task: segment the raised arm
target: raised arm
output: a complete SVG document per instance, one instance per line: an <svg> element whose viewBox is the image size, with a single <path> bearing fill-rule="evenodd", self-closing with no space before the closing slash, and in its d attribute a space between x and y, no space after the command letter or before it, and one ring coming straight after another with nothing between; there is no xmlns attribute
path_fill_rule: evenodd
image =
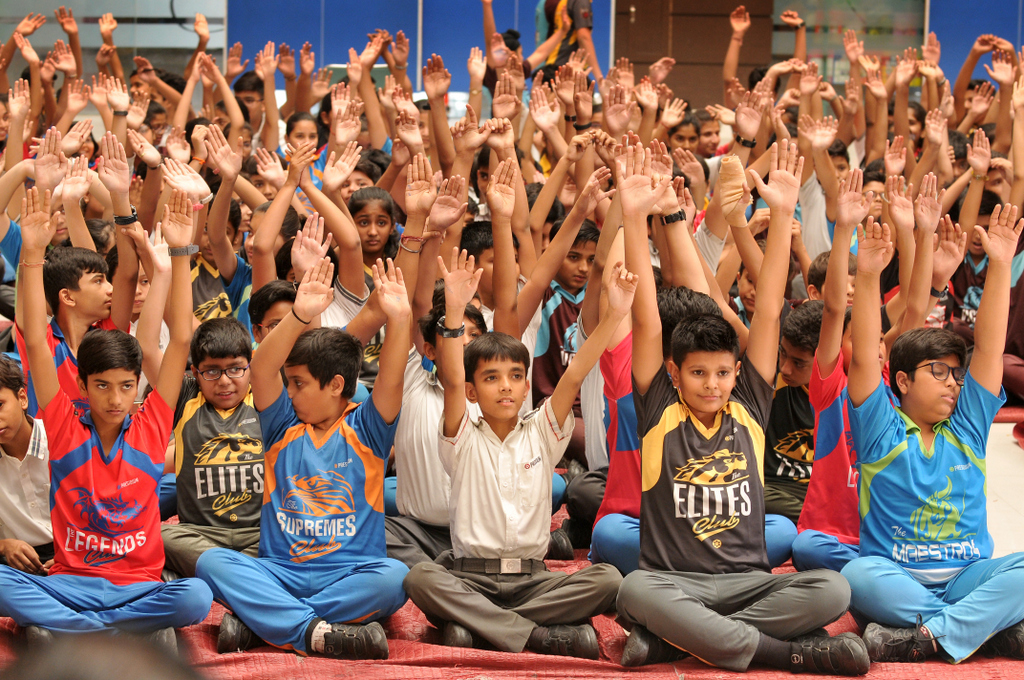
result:
<svg viewBox="0 0 1024 680"><path fill-rule="evenodd" d="M730 22L732 29L732 36L726 54L723 66L723 80L725 91L723 101L727 101L729 85L736 76L744 37L751 24L750 16L745 7L741 5L730 13Z"/></svg>
<svg viewBox="0 0 1024 680"><path fill-rule="evenodd" d="M444 391L443 434L447 437L455 437L466 411L466 376L463 362L464 342L462 336L447 338L439 333L437 338L438 372ZM466 306L473 298L484 270L475 268L475 260L464 251L453 248L449 266L445 265L443 257L438 256L438 266L444 282L445 298L445 329L455 331L464 328L464 317Z"/></svg>
<svg viewBox="0 0 1024 680"><path fill-rule="evenodd" d="M255 61L255 71L263 81L264 99L264 120L261 140L265 149L275 152L279 144L279 114L276 99L276 86L275 79L279 57L276 53L276 47L273 41L269 41L261 52L257 53ZM252 121L253 126L258 122Z"/></svg>
<svg viewBox="0 0 1024 680"><path fill-rule="evenodd" d="M140 230L134 230L130 232L150 282L149 292L138 321L135 334L143 353L143 372L150 384L156 384L163 358L163 351L160 347L160 337L171 285L172 263L167 244L163 236L162 223L157 223L153 231L153 242Z"/></svg>
<svg viewBox="0 0 1024 680"><path fill-rule="evenodd" d="M866 226L858 229L858 268L851 323L853 346L853 355L850 366L848 390L850 400L855 407L860 406L877 388L882 377L879 362L879 343L881 335L881 319L879 308L881 295L879 278L882 271L892 258L894 249L888 225L877 223L869 216Z"/></svg>
<svg viewBox="0 0 1024 680"><path fill-rule="evenodd" d="M119 329L127 332L130 325L138 275L138 259L134 246L124 230L135 227L137 220L114 229L120 264L112 282L113 288L111 307L111 319ZM99 179L110 193L114 217L129 217L134 214L129 198L130 172L124 147L116 138L113 132L108 131L100 141L100 159L97 165ZM177 396L176 392L172 395L160 394L171 403L175 403ZM190 203L188 213L188 222L192 224L192 211ZM191 300L191 288L189 283L189 300ZM180 387L180 375L176 388ZM186 338L186 359L188 341Z"/></svg>
<svg viewBox="0 0 1024 680"><path fill-rule="evenodd" d="M487 190L487 201L490 206L494 249L492 284L494 311L493 330L521 338L523 331L518 314L518 285L512 229L512 216L515 204L515 183L519 174L517 163L509 157L500 163L490 177Z"/></svg>
<svg viewBox="0 0 1024 680"><path fill-rule="evenodd" d="M221 177L221 184L210 208L206 228L207 234L217 268L224 281L231 283L237 270L238 262L234 247L227 235L227 227L233 191L242 163L241 155L232 149L218 126L212 124L204 142L206 148L209 165L217 170Z"/></svg>
<svg viewBox="0 0 1024 680"><path fill-rule="evenodd" d="M380 355L380 367L371 397L377 410L386 423L393 423L401 411L405 371L411 339L412 314L402 272L389 258L387 274L384 273L384 263L379 259L372 269L375 288L380 306L387 318L387 329Z"/></svg>

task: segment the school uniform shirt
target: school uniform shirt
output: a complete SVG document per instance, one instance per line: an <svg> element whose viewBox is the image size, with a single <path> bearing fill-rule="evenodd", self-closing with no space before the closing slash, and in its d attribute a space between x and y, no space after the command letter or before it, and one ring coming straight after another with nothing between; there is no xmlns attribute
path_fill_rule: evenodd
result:
<svg viewBox="0 0 1024 680"><path fill-rule="evenodd" d="M992 555L993 542L987 528L986 487L986 444L995 414L1006 401L1003 389L997 397L977 383L969 369L951 417L934 425L934 439L930 451L923 446L920 427L890 402L883 383L858 407L848 408L850 427L857 450L857 464L860 474L860 556L884 557L906 569L921 583L942 583L953 577L960 569Z"/></svg>
<svg viewBox="0 0 1024 680"><path fill-rule="evenodd" d="M346 289L341 283L339 279L335 278L334 285L334 296L330 304L321 315L321 326L344 329L361 310L367 301L370 294L370 289L364 286L362 297L357 296Z"/></svg>
<svg viewBox="0 0 1024 680"><path fill-rule="evenodd" d="M23 461L10 455L0 447L0 540L13 539L21 540L33 546L43 546L53 541L50 513L50 478L48 462L48 440L42 420L34 419L27 452Z"/></svg>
<svg viewBox="0 0 1024 680"><path fill-rule="evenodd" d="M571 336L576 333L577 321L586 292L586 285L574 295L566 290L556 281L552 281L549 287L545 290L541 308L542 315L533 356L532 396L534 404L539 404L543 399L550 397L575 354ZM581 417L580 398L577 393L573 408L574 413Z"/></svg>
<svg viewBox="0 0 1024 680"><path fill-rule="evenodd" d="M264 464L263 441L259 415L253 405L251 389L234 409L222 411L206 400L195 377L187 375L183 380L174 418L175 463L178 518L183 523L228 528L252 527L259 525L264 487Z"/></svg>
<svg viewBox="0 0 1024 680"><path fill-rule="evenodd" d="M543 560L547 552L550 536L551 512L551 486L553 469L564 453L575 424L571 410L561 425L557 422L550 400L546 398L539 409L520 419L504 440L500 440L483 418L471 419L468 409L454 437L445 437L443 419L439 424L438 456L452 481L449 511L454 556L490 559L511 558Z"/></svg>
<svg viewBox="0 0 1024 680"><path fill-rule="evenodd" d="M158 346L162 352L169 344L170 336L169 328L165 322L161 320L161 326L159 334ZM144 372L140 374L138 381L138 392L136 400L140 402L145 395L150 384ZM138 320L129 322L129 334L136 338L137 335Z"/></svg>
<svg viewBox="0 0 1024 680"><path fill-rule="evenodd" d="M77 359L66 340L55 316L47 326L46 342L54 361L60 387L68 396L76 409L85 411L88 407L87 399L82 396L78 383L78 368ZM21 329L15 326L15 340L23 371L26 377L28 402L27 414L34 417L38 414L38 404L34 387L33 374L29 363L26 344ZM92 329L117 330L116 325L109 317L94 324Z"/></svg>
<svg viewBox="0 0 1024 680"><path fill-rule="evenodd" d="M632 362L632 332L617 345L604 351L600 360L600 369L604 379L605 420L609 458L608 478L603 499L596 516L595 523L608 514L621 514L639 519L641 504L641 460L631 376Z"/></svg>
<svg viewBox="0 0 1024 680"><path fill-rule="evenodd" d="M829 223L826 213L826 195L814 172L800 188L798 194L798 200L801 206L801 238L811 260L821 253L831 249L833 231L829 230Z"/></svg>
<svg viewBox="0 0 1024 680"><path fill-rule="evenodd" d="M192 263L191 274L194 314L201 322L209 319L226 317L232 315L232 306L218 269L215 264L205 261L200 253Z"/></svg>
<svg viewBox="0 0 1024 680"><path fill-rule="evenodd" d="M765 434L772 398L772 389L744 355L734 389L710 429L705 427L684 403L666 371L658 371L646 393L641 394L634 381L633 390L641 444L642 492L640 519L640 569L715 574L769 571L764 531L763 457Z"/></svg>
<svg viewBox="0 0 1024 680"><path fill-rule="evenodd" d="M298 420L284 387L275 402L260 414L264 440L266 473L261 520L259 556L304 563L313 560L334 564L358 562L385 557L383 482L386 462L392 446L398 419L389 426L378 412L371 397L359 404L350 403L343 414L327 433L318 437L311 426Z"/></svg>
<svg viewBox="0 0 1024 680"><path fill-rule="evenodd" d="M809 400L807 386L790 386L778 375L766 435L764 470L766 483L786 490L801 497L805 494L811 474L814 457L814 411Z"/></svg>
<svg viewBox="0 0 1024 680"><path fill-rule="evenodd" d="M609 467L607 432L607 407L604 396L604 378L599 365L595 365L588 373L581 384L579 396L581 412L584 424L585 444L585 453L588 469L592 471ZM579 351L588 337L583 325L581 309L574 327L570 329L568 339L574 355Z"/></svg>
<svg viewBox="0 0 1024 680"><path fill-rule="evenodd" d="M134 415L125 417L121 431L109 452L105 452L89 411L77 411L62 388L42 412L41 418L46 428L49 442L51 483L50 498L55 554L54 563L48 573L105 578L117 586L160 580L164 559L157 489L163 473L166 445L172 429L173 412L156 390L152 391Z"/></svg>

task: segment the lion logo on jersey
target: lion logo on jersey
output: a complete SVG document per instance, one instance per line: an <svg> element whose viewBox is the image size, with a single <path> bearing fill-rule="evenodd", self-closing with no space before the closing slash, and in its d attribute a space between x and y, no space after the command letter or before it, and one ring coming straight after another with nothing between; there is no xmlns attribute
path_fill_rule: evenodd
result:
<svg viewBox="0 0 1024 680"><path fill-rule="evenodd" d="M746 457L744 453L722 449L710 455L688 461L684 466L678 467L674 480L678 482L685 482L700 485L725 485L737 482L748 477Z"/></svg>
<svg viewBox="0 0 1024 680"><path fill-rule="evenodd" d="M294 487L284 495L282 510L319 517L338 514L351 513L355 511L352 487L341 474L333 471L327 472L321 471L320 475L308 477L289 477L288 481Z"/></svg>
<svg viewBox="0 0 1024 680"><path fill-rule="evenodd" d="M916 538L924 540L941 541L960 537L961 533L958 527L959 522L965 509L965 499L958 508L950 498L953 488L952 480L947 476L947 484L943 490L937 491L924 500L923 504L911 514L911 522L915 532Z"/></svg>
<svg viewBox="0 0 1024 680"><path fill-rule="evenodd" d="M208 440L202 447L196 456L195 466L238 464L248 462L262 460L263 456L263 450L262 441L256 438L244 435L231 435L222 433Z"/></svg>
<svg viewBox="0 0 1024 680"><path fill-rule="evenodd" d="M126 500L120 495L108 498L95 497L90 490L82 487L78 487L70 490L69 494L74 498L73 505L87 524L85 528L94 532L114 538L133 530L125 528L125 524L134 519L142 512L143 507L137 499Z"/></svg>
<svg viewBox="0 0 1024 680"><path fill-rule="evenodd" d="M775 447L775 451L781 456L806 463L812 463L814 455L814 438L813 429L809 428L795 431L786 435L779 440Z"/></svg>

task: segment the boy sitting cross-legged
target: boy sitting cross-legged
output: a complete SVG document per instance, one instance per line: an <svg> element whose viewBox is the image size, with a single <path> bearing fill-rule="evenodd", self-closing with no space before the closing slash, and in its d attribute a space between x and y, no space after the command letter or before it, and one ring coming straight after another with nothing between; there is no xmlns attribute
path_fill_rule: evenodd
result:
<svg viewBox="0 0 1024 680"><path fill-rule="evenodd" d="M359 342L346 332L329 327L305 331L333 301L333 265L325 257L305 273L290 313L263 339L250 364L252 392L262 425L266 465L258 559L220 547L203 553L196 566L197 575L211 585L215 598L234 611L222 620L217 648L219 652L242 650L265 642L304 654L316 653L345 658L388 658L384 628L377 622L400 609L407 599L401 583L408 569L400 562L385 557L383 479L401 405L406 354L410 343L411 312L401 272L392 265L386 276L382 261L373 267L375 290L389 324L373 396L357 405L349 402L355 393L363 353ZM282 383L282 366L288 385Z"/></svg>
<svg viewBox="0 0 1024 680"><path fill-rule="evenodd" d="M868 222L859 241L857 282L853 308L853 354L848 385L850 429L856 446L860 485L860 555L841 570L851 584L853 614L870 622L862 634L874 661L917 662L939 652L957 664L980 648L987 653L1024 659L1024 552L993 559L993 542L987 527L986 486L986 448L990 425L1006 398L1002 388L1004 346L1007 334L1012 264L1024 223L1016 221L1017 207L995 207L988 228L975 226L990 264L975 323L975 344L970 366L966 368L966 345L959 335L948 329L917 329L900 335L890 352L890 384L901 405L894 407L887 396L877 359L879 276L894 252L887 225Z"/></svg>
<svg viewBox="0 0 1024 680"><path fill-rule="evenodd" d="M573 428L572 406L583 379L599 358L633 301L634 277L617 265L605 281L610 309L564 373L552 395L523 419L518 414L530 388L526 375L530 356L524 344L505 333L487 333L463 347L464 310L472 298L483 271L474 269L474 259L453 249L450 271L438 258L444 280L446 312L437 337L445 404L437 453L451 478L450 512L453 553L430 563L415 564L405 581L406 590L419 608L432 620L444 621L444 645L472 647L474 634L503 651L519 652L524 650L596 659L599 652L596 634L590 624L572 625L609 610L622 579L612 565L594 565L570 575L548 571L542 559L548 550L552 469L563 455ZM482 419L470 420L466 398L480 406Z"/></svg>
<svg viewBox="0 0 1024 680"><path fill-rule="evenodd" d="M843 616L849 603L849 585L835 572L820 570L801 574L771 575L764 532L763 451L778 351L779 321L789 263L791 220L797 199L802 165L794 145L772 145L767 186L753 173L759 193L771 209L767 244L746 355L740 361L737 332L721 317L702 315L681 320L672 333L672 359L667 372L659 353L650 350L662 346L662 333L647 245L646 220L671 188L665 176L653 183L650 158L639 144L630 149L618 191L623 203L626 263L639 269L638 295L632 312L633 340L632 376L641 455L640 569L625 577L616 602L621 617L633 626L621 660L627 666L672 660L685 651L710 664L742 672L754 662L796 672L864 674L870 665L862 640L850 633L833 638L819 628Z"/></svg>
<svg viewBox="0 0 1024 680"><path fill-rule="evenodd" d="M166 584L159 581L164 559L156 490L163 471L166 445L171 432L173 413L186 364L191 333L191 291L187 250L192 230L192 205L185 192L174 192L164 212L163 227L172 250L172 290L176 300L170 314L170 339L154 388L135 414L131 414L141 369L141 351L136 340L121 330L96 330L85 335L79 347L78 385L88 404L88 411L77 412L60 384L46 340L47 330L43 285L43 258L54 229L46 209L51 199L48 190L43 196L33 187L22 204L24 242L19 270L19 318L34 371L33 386L50 445L51 515L55 538L56 558L46 578L0 566L0 615L13 617L19 625L36 627L31 633L45 639L47 631L78 633L111 629L136 633L160 632L159 639L173 646L173 628L196 624L208 614L212 598L208 585L194 578ZM111 191L116 215L130 212L128 200L129 176L122 149L120 161L107 159L100 171L118 175L117 191Z"/></svg>

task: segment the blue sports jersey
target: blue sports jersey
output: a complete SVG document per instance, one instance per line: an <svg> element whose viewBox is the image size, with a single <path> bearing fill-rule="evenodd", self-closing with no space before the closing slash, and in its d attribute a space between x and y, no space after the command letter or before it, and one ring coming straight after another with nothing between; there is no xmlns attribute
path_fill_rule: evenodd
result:
<svg viewBox="0 0 1024 680"><path fill-rule="evenodd" d="M221 275L221 280L229 299L235 318L242 323L252 340L252 329L248 309L252 286L252 266L238 255L236 253L237 263L236 271L232 279L229 283Z"/></svg>
<svg viewBox="0 0 1024 680"><path fill-rule="evenodd" d="M11 219L8 230L0 242L0 252L7 261L13 264L20 262L20 258L23 240L19 221Z"/></svg>
<svg viewBox="0 0 1024 680"><path fill-rule="evenodd" d="M370 398L359 404L350 403L344 414L325 436L317 438L311 426L298 421L286 390L282 388L279 398L260 414L265 453L265 481L260 534L259 556L290 560L299 563L316 559L321 562L350 563L385 557L383 482L386 464L393 442L398 419L390 425L386 424Z"/></svg>
<svg viewBox="0 0 1024 680"><path fill-rule="evenodd" d="M992 556L993 542L987 528L986 487L986 448L990 425L1006 397L1001 388L998 398L978 384L969 371L951 417L934 426L935 437L930 452L923 448L919 427L898 408L891 404L886 386L882 382L861 406L848 408L850 428L857 451L856 465L860 474L860 555L884 557L912 571L923 582L943 582L974 561Z"/></svg>

